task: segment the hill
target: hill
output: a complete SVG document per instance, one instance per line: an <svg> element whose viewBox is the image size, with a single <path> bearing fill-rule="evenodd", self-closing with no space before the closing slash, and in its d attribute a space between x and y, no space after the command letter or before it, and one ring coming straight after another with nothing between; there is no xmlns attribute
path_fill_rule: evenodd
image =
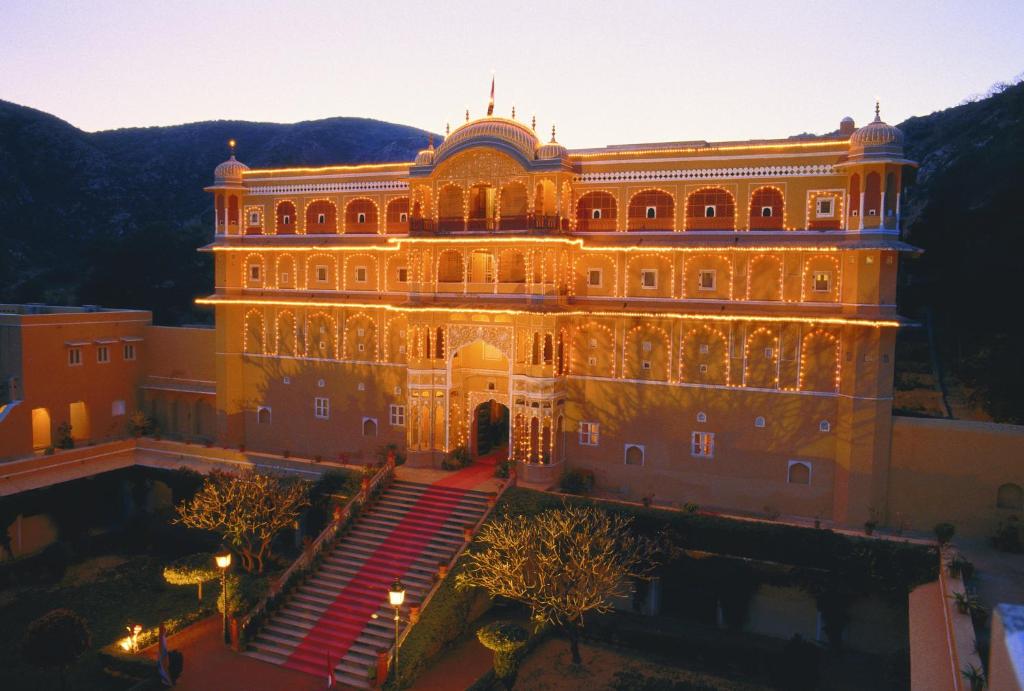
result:
<svg viewBox="0 0 1024 691"><path fill-rule="evenodd" d="M157 323L172 324L210 319L209 312L193 310L192 298L209 292L213 268L208 256L194 251L211 240L212 214L210 199L202 188L212 182L212 169L227 156L226 143L230 137L239 140L239 156L253 167L411 160L427 143L429 133L405 126L361 118L337 118L289 124L224 121L204 122L168 127L136 128L87 133L49 114L0 100L0 252L0 301L143 307L153 309Z"/></svg>

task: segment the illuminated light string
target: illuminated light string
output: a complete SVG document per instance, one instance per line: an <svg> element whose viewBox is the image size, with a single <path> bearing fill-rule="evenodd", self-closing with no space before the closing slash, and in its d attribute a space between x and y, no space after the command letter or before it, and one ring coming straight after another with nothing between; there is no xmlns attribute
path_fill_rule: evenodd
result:
<svg viewBox="0 0 1024 691"><path fill-rule="evenodd" d="M690 372L687 367L687 361L686 348L698 334L703 333L712 338L720 339L722 351L722 366L724 373L724 384L729 385L730 375L729 339L723 332L706 325L701 325L685 332L680 343L679 375L678 382L696 383L700 381L699 365L707 363L700 362L700 346L705 344L696 343L697 351L693 359L698 366L696 372ZM708 355L711 356L711 346L709 342L708 347Z"/></svg>
<svg viewBox="0 0 1024 691"><path fill-rule="evenodd" d="M614 353L616 349L616 336L614 330L608 326L597 322L590 321L574 329L572 337L569 358L570 365L569 369L570 373L577 373L589 371L590 366L588 361L586 368L574 366L576 349L586 352L600 349L596 348L590 348L591 329L596 329L604 332L610 342L606 350L611 350L610 354L606 354L609 361L607 364L611 366L613 377L615 373ZM576 345L580 337L586 339L585 347L581 346L578 349ZM603 363L595 363L594 367L601 368ZM601 344L594 339L596 344Z"/></svg>
<svg viewBox="0 0 1024 691"><path fill-rule="evenodd" d="M316 264L316 260L321 259L327 262L324 266L327 270L327 277L324 283L333 284L335 290L340 289L340 283L338 280L337 259L325 253L318 253L307 258L306 263L306 277L305 288L308 290L316 290L316 284L321 282L310 274L320 265Z"/></svg>
<svg viewBox="0 0 1024 691"><path fill-rule="evenodd" d="M661 336L664 352L671 349L671 340L667 332L660 327L653 324L642 324L632 327L624 336L622 376L627 379L627 373L631 371L630 367L631 341L634 333L642 330L655 332ZM660 363L665 365L665 381L672 381L670 367L670 357L663 357L664 362ZM651 356L651 366L650 370L653 377L655 360L654 355L654 337L652 337ZM635 376L629 378L641 378L643 370L642 369L631 373ZM641 354L638 358L642 363L644 359Z"/></svg>
<svg viewBox="0 0 1024 691"><path fill-rule="evenodd" d="M305 235L305 226L300 228L297 207L293 199L288 198L277 200L275 207L275 216L274 235ZM286 224L282 222L285 215L289 216L289 221L288 226L295 230L293 233L286 233L282 232ZM286 213L282 213L282 207L289 207Z"/></svg>
<svg viewBox="0 0 1024 691"><path fill-rule="evenodd" d="M298 352L298 322L294 313L290 310L282 310L278 315L275 324L276 337L275 354L279 356L286 353L282 353L283 335L283 323L286 319L290 321L290 329L285 330L284 333L291 332L291 345L290 352L286 355L295 356Z"/></svg>
<svg viewBox="0 0 1024 691"><path fill-rule="evenodd" d="M809 349L809 342L820 339L829 342L831 350L834 370L833 391L839 391L841 383L841 362L839 340L836 335L822 329L815 329L805 334L801 340L800 363L797 390L808 390L805 385L805 378L807 370L807 360Z"/></svg>
<svg viewBox="0 0 1024 691"><path fill-rule="evenodd" d="M698 194L706 192L720 192L728 195L731 201L733 210L732 216L719 216L716 204L714 219L732 219L732 230L739 232L736 221L736 193L720 185L705 185L691 191L687 194L685 203L682 229L684 232L689 231L691 218L690 211L691 205L694 197ZM706 218L708 217L694 214L693 219ZM700 230L691 232L702 232ZM734 184L729 187L735 187Z"/></svg>
<svg viewBox="0 0 1024 691"><path fill-rule="evenodd" d="M569 151L569 159L624 158L657 154L702 153L714 153L726 151L805 149L835 148L848 147L850 139L830 139L830 140L811 142L793 142L773 144L750 144L722 145L708 144L704 146L604 151L589 153Z"/></svg>
<svg viewBox="0 0 1024 691"><path fill-rule="evenodd" d="M727 299L733 300L733 282L734 272L732 262L728 256L721 254L715 254L704 250L702 257L684 259L683 264L682 281L680 297L686 299L693 297L700 297L702 292L699 285L699 271L710 269L705 264L694 268L698 273L698 283L695 295L691 296L688 284L688 273L691 269L690 264L695 261L707 262L710 258L717 260L725 265L728 278L726 292ZM717 273L714 291L702 291L706 294L711 293L717 293L721 290L717 282ZM713 269L717 272L721 265Z"/></svg>
<svg viewBox="0 0 1024 691"><path fill-rule="evenodd" d="M818 254L804 259L801 275L800 298L800 302L805 302L807 293L808 283L808 275L810 274L813 281L813 273L817 272L821 270L815 267L815 261L828 261L835 280L830 282L828 296L832 302L838 302L841 294L840 288L841 272L841 264L838 258L830 255L822 254Z"/></svg>
<svg viewBox="0 0 1024 691"><path fill-rule="evenodd" d="M642 194L657 192L667 195L671 201L670 209L671 209L672 226L671 230L677 233L680 229L676 228L676 194L666 189L659 187L649 187L636 192L629 198L627 206L625 233L631 230L630 223L634 217L630 214L633 204L633 200ZM645 212L643 216L637 217L637 221L647 221L645 208Z"/></svg>
<svg viewBox="0 0 1024 691"><path fill-rule="evenodd" d="M342 219L342 233L346 235L383 235L380 211L380 207L377 201L371 197L363 196L356 196L346 201L344 215ZM350 209L357 202L367 202L373 207L372 211L377 228L372 233L360 233L350 232L348 228ZM357 210L352 213L355 213L358 224L358 213L365 213L367 218L365 222L369 226L371 223L368 211L361 211Z"/></svg>
<svg viewBox="0 0 1024 691"><path fill-rule="evenodd" d="M844 201L845 195L843 190L814 190L807 193L807 200L806 217L807 221L806 225L810 227L811 223L818 220L816 212L816 203L819 198L830 197L833 201L833 215L831 218L836 220L840 228L846 227Z"/></svg>
<svg viewBox="0 0 1024 691"><path fill-rule="evenodd" d="M841 317L810 317L755 315L735 315L687 313L664 313L631 311L568 310L559 312L557 316L639 317L644 318L746 322L793 323L852 325L895 328L903 325L898 320L864 319ZM254 299L212 297L195 299L195 305L265 305L299 307L334 307L365 308L367 304L325 300L318 301L279 299ZM407 306L381 304L373 307L390 311L455 314L533 315L538 313L527 310L515 310L499 308L449 307L433 307L426 305Z"/></svg>
<svg viewBox="0 0 1024 691"><path fill-rule="evenodd" d="M306 234L319 234L317 233L308 233L309 226L315 225L320 226L319 222L313 220L313 213L322 213L318 210L313 210L314 205L322 204L326 204L330 206L330 213L323 211L325 218L324 225L328 225L333 218L334 229L332 234L338 234L338 221L337 206L334 201L324 198L314 198L307 201L304 207L303 217Z"/></svg>
<svg viewBox="0 0 1024 691"><path fill-rule="evenodd" d="M782 211L782 229L790 231L796 229L788 227L787 219L788 211L788 205L786 202L786 195L783 189L776 185L767 184L769 185L760 185L756 188L750 191L749 197L748 222L747 232L751 230L750 225L755 217L760 217L760 213L755 213L754 202L757 193L763 190L773 190L778 194L781 201Z"/></svg>
<svg viewBox="0 0 1024 691"><path fill-rule="evenodd" d="M759 335L767 335L770 340L772 352L771 362L773 371L771 375L775 388L779 387L780 379L778 366L780 361L781 354L779 350L780 345L779 340L779 335L773 332L766 327L758 327L751 332L746 338L744 346L744 362L743 385L748 387L747 381L750 371L751 366L750 351L751 345Z"/></svg>
<svg viewBox="0 0 1024 691"><path fill-rule="evenodd" d="M772 254L762 253L754 256L747 264L746 281L746 287L745 300L751 300L751 296L753 280L755 274L754 267L762 260L775 262L778 266L778 288L777 293L779 302L784 299L784 262L782 258Z"/></svg>

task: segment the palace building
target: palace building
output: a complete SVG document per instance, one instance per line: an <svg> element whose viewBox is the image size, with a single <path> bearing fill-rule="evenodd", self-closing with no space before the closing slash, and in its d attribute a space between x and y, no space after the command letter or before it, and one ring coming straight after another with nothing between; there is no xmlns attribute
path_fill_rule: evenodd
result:
<svg viewBox="0 0 1024 691"><path fill-rule="evenodd" d="M895 308L898 254L916 250L900 240L900 203L911 162L903 156L901 131L881 121L876 107L874 121L859 129L846 117L834 134L775 140L651 143L569 151L552 134L546 143L529 123L491 115L467 121L408 163L252 170L232 156L214 170L215 240L202 250L215 254L215 292L198 302L215 307L217 441L278 454L370 460L384 445L397 444L414 464L434 464L457 448L508 455L526 482L553 483L568 469L590 469L600 487L628 499L686 502L735 510L815 516L855 525L887 506L891 440L894 341L902 321Z"/></svg>

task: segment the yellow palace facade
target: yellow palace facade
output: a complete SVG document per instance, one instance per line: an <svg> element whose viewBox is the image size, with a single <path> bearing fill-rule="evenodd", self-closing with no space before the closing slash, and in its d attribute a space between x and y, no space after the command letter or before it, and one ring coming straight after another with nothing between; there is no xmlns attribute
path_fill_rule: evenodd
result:
<svg viewBox="0 0 1024 691"><path fill-rule="evenodd" d="M899 240L901 194L907 169L900 131L876 119L858 130L848 117L831 136L740 142L679 142L568 150L552 138L545 144L530 124L494 116L469 120L408 163L252 170L232 157L214 171L215 236L216 290L199 302L216 308L218 437L223 442L278 454L370 460L385 444L396 444L416 464L433 464L458 447L513 459L523 480L552 483L567 469L590 469L603 492L746 511L816 516L855 525L887 505L896 306L898 254L913 249Z"/></svg>

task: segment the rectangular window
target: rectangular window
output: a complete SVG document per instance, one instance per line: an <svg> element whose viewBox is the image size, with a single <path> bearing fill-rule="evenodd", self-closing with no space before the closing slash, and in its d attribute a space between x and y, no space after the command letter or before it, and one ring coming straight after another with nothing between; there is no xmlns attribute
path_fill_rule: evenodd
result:
<svg viewBox="0 0 1024 691"><path fill-rule="evenodd" d="M657 289L657 270L653 269L643 269L641 272L641 287L645 289Z"/></svg>
<svg viewBox="0 0 1024 691"><path fill-rule="evenodd" d="M691 442L691 455L695 457L709 458L713 458L714 452L715 434L710 432L700 432L696 431L692 433Z"/></svg>
<svg viewBox="0 0 1024 691"><path fill-rule="evenodd" d="M819 197L816 201L816 216L826 218L834 216L834 201L832 197Z"/></svg>
<svg viewBox="0 0 1024 691"><path fill-rule="evenodd" d="M110 358L109 347L105 345L97 346L97 363L110 363Z"/></svg>
<svg viewBox="0 0 1024 691"><path fill-rule="evenodd" d="M698 289L704 291L714 291L716 288L716 270L710 269L705 269L698 272Z"/></svg>
<svg viewBox="0 0 1024 691"><path fill-rule="evenodd" d="M279 285L285 287L290 284L290 274L287 272L282 272L280 275Z"/></svg>
<svg viewBox="0 0 1024 691"><path fill-rule="evenodd" d="M316 265L316 280L319 282L326 282L328 279L328 271L327 266L323 265Z"/></svg>
<svg viewBox="0 0 1024 691"><path fill-rule="evenodd" d="M596 367L597 365L597 358L592 356L588 358L588 366L591 367Z"/></svg>
<svg viewBox="0 0 1024 691"><path fill-rule="evenodd" d="M398 282L404 283L408 282L408 269L403 267L398 269Z"/></svg>
<svg viewBox="0 0 1024 691"><path fill-rule="evenodd" d="M579 445L596 446L599 444L599 423L595 422L581 422L579 424Z"/></svg>
<svg viewBox="0 0 1024 691"><path fill-rule="evenodd" d="M393 404L389 406L389 421L392 426L405 426L405 406L401 405Z"/></svg>
<svg viewBox="0 0 1024 691"><path fill-rule="evenodd" d="M68 362L69 366L77 366L82 364L81 349L79 348L70 348L68 352Z"/></svg>
<svg viewBox="0 0 1024 691"><path fill-rule="evenodd" d="M249 266L249 274L250 280L255 281L259 281L261 274L261 268L259 264L254 264Z"/></svg>
<svg viewBox="0 0 1024 691"><path fill-rule="evenodd" d="M282 215L282 225L290 225L291 223L291 219L290 215L286 214Z"/></svg>
<svg viewBox="0 0 1024 691"><path fill-rule="evenodd" d="M321 419L329 419L330 407L329 399L325 397L316 397L314 400L314 413L316 418Z"/></svg>
<svg viewBox="0 0 1024 691"><path fill-rule="evenodd" d="M602 287L602 269L588 269L588 286L593 287Z"/></svg>
<svg viewBox="0 0 1024 691"><path fill-rule="evenodd" d="M326 223L326 215L323 213L319 213L317 219L318 224L322 224Z"/></svg>
<svg viewBox="0 0 1024 691"><path fill-rule="evenodd" d="M259 224L259 216L258 212L251 212L250 215L250 225L254 226Z"/></svg>
<svg viewBox="0 0 1024 691"><path fill-rule="evenodd" d="M652 352L652 341L643 341L641 345L642 351L644 353L648 353Z"/></svg>
<svg viewBox="0 0 1024 691"><path fill-rule="evenodd" d="M367 282L367 271L366 267L357 267L355 270L355 279L357 283L363 283Z"/></svg>
<svg viewBox="0 0 1024 691"><path fill-rule="evenodd" d="M399 219L400 223L406 223L408 220L408 215L406 212L402 212L401 214L400 212Z"/></svg>
<svg viewBox="0 0 1024 691"><path fill-rule="evenodd" d="M830 272L815 272L813 275L813 292L830 292L831 276Z"/></svg>
<svg viewBox="0 0 1024 691"><path fill-rule="evenodd" d="M134 344L129 343L123 345L123 359L127 361L134 361L136 358L136 349Z"/></svg>
<svg viewBox="0 0 1024 691"><path fill-rule="evenodd" d="M115 417L125 415L126 411L126 405L124 400L113 400L111 408L111 415Z"/></svg>

